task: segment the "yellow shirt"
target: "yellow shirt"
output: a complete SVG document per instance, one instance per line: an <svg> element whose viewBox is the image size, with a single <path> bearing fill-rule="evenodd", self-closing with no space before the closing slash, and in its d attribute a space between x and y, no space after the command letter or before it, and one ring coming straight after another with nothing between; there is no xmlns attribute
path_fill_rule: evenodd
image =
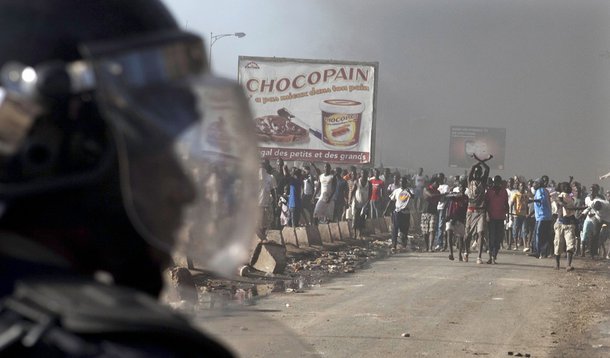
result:
<svg viewBox="0 0 610 358"><path fill-rule="evenodd" d="M527 193L522 193L518 191L513 194L512 200L515 214L515 215L520 216L527 216L528 208L528 197Z"/></svg>

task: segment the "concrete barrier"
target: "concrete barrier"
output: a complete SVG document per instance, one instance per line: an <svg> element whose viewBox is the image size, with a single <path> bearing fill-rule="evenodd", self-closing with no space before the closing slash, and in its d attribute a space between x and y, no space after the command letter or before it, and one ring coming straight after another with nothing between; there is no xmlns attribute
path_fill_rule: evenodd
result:
<svg viewBox="0 0 610 358"><path fill-rule="evenodd" d="M282 245L284 245L284 241L283 237L282 232L281 230L267 230L266 233L266 240L269 242L273 242Z"/></svg>
<svg viewBox="0 0 610 358"><path fill-rule="evenodd" d="M252 266L257 270L270 273L278 274L283 272L287 264L286 249L284 246L273 243L265 243L260 245L260 250Z"/></svg>
<svg viewBox="0 0 610 358"><path fill-rule="evenodd" d="M295 228L295 233L300 247L311 246L322 246L322 241L320 233L317 226L304 226Z"/></svg>
<svg viewBox="0 0 610 358"><path fill-rule="evenodd" d="M351 222L347 221L342 221L338 223L340 224L339 225L342 237L345 239L351 239L354 237Z"/></svg>
<svg viewBox="0 0 610 358"><path fill-rule="evenodd" d="M339 223L333 222L328 224L333 242L340 241L344 240L343 239L340 229Z"/></svg>
<svg viewBox="0 0 610 358"><path fill-rule="evenodd" d="M297 247L299 247L299 242L298 242L295 230L293 227L285 226L281 232L283 240L283 244L291 244Z"/></svg>
<svg viewBox="0 0 610 358"><path fill-rule="evenodd" d="M298 243L298 247L303 247L310 246L309 241L305 227L295 227L294 230L296 238L296 240Z"/></svg>
<svg viewBox="0 0 610 358"><path fill-rule="evenodd" d="M306 226L308 234L309 244L312 245L321 246L322 244L321 234L317 225L309 225L307 226Z"/></svg>
<svg viewBox="0 0 610 358"><path fill-rule="evenodd" d="M250 260L250 265L252 265L255 261L260 251L260 246L262 242L258 234L254 234L253 237L250 242L249 252Z"/></svg>
<svg viewBox="0 0 610 358"><path fill-rule="evenodd" d="M318 224L318 228L322 243L331 243L333 242L330 229L329 224Z"/></svg>

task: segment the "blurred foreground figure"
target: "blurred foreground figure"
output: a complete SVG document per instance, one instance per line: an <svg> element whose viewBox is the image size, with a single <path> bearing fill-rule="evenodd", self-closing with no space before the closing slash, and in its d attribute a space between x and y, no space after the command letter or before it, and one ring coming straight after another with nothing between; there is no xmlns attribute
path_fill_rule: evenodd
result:
<svg viewBox="0 0 610 358"><path fill-rule="evenodd" d="M0 221L0 355L17 357L36 356L112 357L227 356L231 353L192 327L186 320L155 302L162 287L161 272L170 261L170 253L189 252L190 258L210 269L226 272L242 259L255 224L257 159L254 139L247 135L251 130L246 100L237 84L208 75L204 44L198 36L181 31L160 1L0 0L0 201L6 207Z"/></svg>

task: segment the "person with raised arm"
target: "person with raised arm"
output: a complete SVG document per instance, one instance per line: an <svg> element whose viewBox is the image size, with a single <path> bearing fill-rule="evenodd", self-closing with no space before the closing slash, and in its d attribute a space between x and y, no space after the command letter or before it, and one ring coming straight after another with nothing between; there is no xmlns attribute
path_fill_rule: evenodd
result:
<svg viewBox="0 0 610 358"><path fill-rule="evenodd" d="M486 223L485 194L489 172L489 166L485 163L494 157L490 155L485 159L481 159L475 154L471 155L477 162L472 166L468 176L468 191L467 193L469 200L466 219L466 240L465 245L469 245L472 238L478 241L478 250L477 265L482 263L481 257L483 250L485 237ZM466 250L463 258L465 262L468 262L468 254Z"/></svg>

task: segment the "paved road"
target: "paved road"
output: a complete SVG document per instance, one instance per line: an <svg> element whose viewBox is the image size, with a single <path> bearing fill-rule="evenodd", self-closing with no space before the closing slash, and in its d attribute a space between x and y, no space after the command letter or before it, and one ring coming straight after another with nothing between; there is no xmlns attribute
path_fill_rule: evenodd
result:
<svg viewBox="0 0 610 358"><path fill-rule="evenodd" d="M446 357L470 357L474 356L505 357L511 354L536 357L559 356L558 349L566 329L564 322L572 300L565 294L566 286L577 285L583 272L577 260L574 272L553 270L554 261L550 259L535 259L518 252L501 252L495 265L469 263L448 260L446 253L407 253L394 255L373 263L370 268L337 278L301 293L272 294L242 311L232 311L227 316L215 311L201 313L199 321L210 332L226 342L242 357L288 357L311 356L336 357L408 357L423 356Z"/></svg>

